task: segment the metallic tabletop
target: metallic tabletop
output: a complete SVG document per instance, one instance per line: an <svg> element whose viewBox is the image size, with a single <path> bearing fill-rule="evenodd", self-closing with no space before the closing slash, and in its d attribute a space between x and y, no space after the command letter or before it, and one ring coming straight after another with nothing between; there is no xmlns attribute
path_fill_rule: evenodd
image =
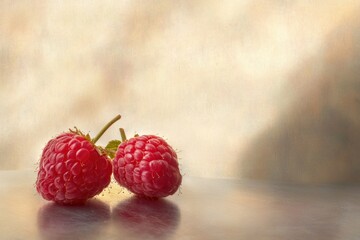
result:
<svg viewBox="0 0 360 240"><path fill-rule="evenodd" d="M137 198L114 183L100 195L89 201L83 206L70 207L60 206L44 200L37 194L34 185L36 174L32 171L0 171L0 239L7 239L133 239L293 239L315 239L320 240L345 239L356 240L360 239L360 187L342 186L318 186L306 187L258 182L227 179L213 179L190 177L185 176L180 192L165 199L154 201Z"/></svg>

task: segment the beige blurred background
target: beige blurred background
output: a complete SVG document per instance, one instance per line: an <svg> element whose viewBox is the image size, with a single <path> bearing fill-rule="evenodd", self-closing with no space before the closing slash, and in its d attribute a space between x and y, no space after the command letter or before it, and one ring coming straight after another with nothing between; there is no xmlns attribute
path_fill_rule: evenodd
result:
<svg viewBox="0 0 360 240"><path fill-rule="evenodd" d="M360 184L360 2L347 0L289 1L283 0L199 1L12 1L2 0L0 4L0 169L14 169L35 168L43 147L50 138L74 125L94 135L106 122L119 113L124 117L102 137L99 143L104 144L110 139L119 138L117 128L124 127L128 134L157 134L164 137L178 150L182 172L189 176L246 178L309 184L336 183Z"/></svg>

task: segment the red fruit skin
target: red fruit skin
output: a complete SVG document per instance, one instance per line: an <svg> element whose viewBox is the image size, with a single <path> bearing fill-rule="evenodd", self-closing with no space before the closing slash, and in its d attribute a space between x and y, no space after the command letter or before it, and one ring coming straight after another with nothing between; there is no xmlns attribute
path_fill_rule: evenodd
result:
<svg viewBox="0 0 360 240"><path fill-rule="evenodd" d="M84 203L88 199L100 193L103 189L109 185L111 179L112 167L110 159L105 154L100 154L94 145L83 136L73 133L63 133L48 142L43 151L40 161L38 175L36 183L36 188L43 198L47 200L53 201L59 204L67 204L71 205Z"/></svg>
<svg viewBox="0 0 360 240"><path fill-rule="evenodd" d="M135 137L120 144L117 150L113 163L114 170L113 171L116 181L122 186L134 193L140 196L152 198L159 198L168 196L174 194L181 184L182 176L180 173L177 159L177 155L170 145L168 145L164 139L153 135L142 135L144 136Z"/></svg>

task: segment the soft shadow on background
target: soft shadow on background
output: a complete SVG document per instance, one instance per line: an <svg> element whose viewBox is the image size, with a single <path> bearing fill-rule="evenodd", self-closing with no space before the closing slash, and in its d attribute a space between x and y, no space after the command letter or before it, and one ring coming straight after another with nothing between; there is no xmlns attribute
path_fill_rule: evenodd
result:
<svg viewBox="0 0 360 240"><path fill-rule="evenodd" d="M359 83L358 79L359 47L359 2L348 0L318 1L314 2L273 0L241 1L109 1L86 2L24 1L0 1L0 169L34 168L43 147L50 138L74 125L94 136L103 124L119 113L124 116L118 124L108 131L98 143L103 144L119 135L117 128L124 127L129 135L153 133L164 137L178 150L182 171L189 176L251 178L308 183L359 183L358 141L359 137Z"/></svg>
<svg viewBox="0 0 360 240"><path fill-rule="evenodd" d="M308 59L288 77L293 81L288 83L289 94L294 95L294 99L288 103L276 121L267 129L254 138L249 148L240 158L244 159L239 166L241 176L257 179L283 181L297 183L314 183L318 184L329 183L360 183L360 54L360 32L354 30L360 28L360 22L359 15L354 15L346 19L328 34L323 46L314 57Z"/></svg>

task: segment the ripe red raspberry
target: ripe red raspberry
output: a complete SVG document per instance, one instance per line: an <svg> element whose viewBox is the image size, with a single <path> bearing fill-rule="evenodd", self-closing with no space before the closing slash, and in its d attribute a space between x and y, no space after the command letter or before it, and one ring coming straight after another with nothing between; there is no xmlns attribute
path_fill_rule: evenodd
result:
<svg viewBox="0 0 360 240"><path fill-rule="evenodd" d="M165 197L174 194L180 186L182 180L177 159L177 155L170 145L168 145L164 139L153 135L146 135L142 136L138 136L125 141L119 145L113 162L114 170L113 170L116 181L122 186L134 193L141 196L153 198Z"/></svg>
<svg viewBox="0 0 360 240"><path fill-rule="evenodd" d="M112 165L110 160L104 151L94 145L95 143L111 124L120 118L119 115L103 128L101 132L91 141L89 134L86 136L77 130L61 134L48 142L44 149L41 157L36 185L36 189L44 199L53 201L60 204L79 204L83 203L88 199L100 193L110 183L112 170Z"/></svg>

